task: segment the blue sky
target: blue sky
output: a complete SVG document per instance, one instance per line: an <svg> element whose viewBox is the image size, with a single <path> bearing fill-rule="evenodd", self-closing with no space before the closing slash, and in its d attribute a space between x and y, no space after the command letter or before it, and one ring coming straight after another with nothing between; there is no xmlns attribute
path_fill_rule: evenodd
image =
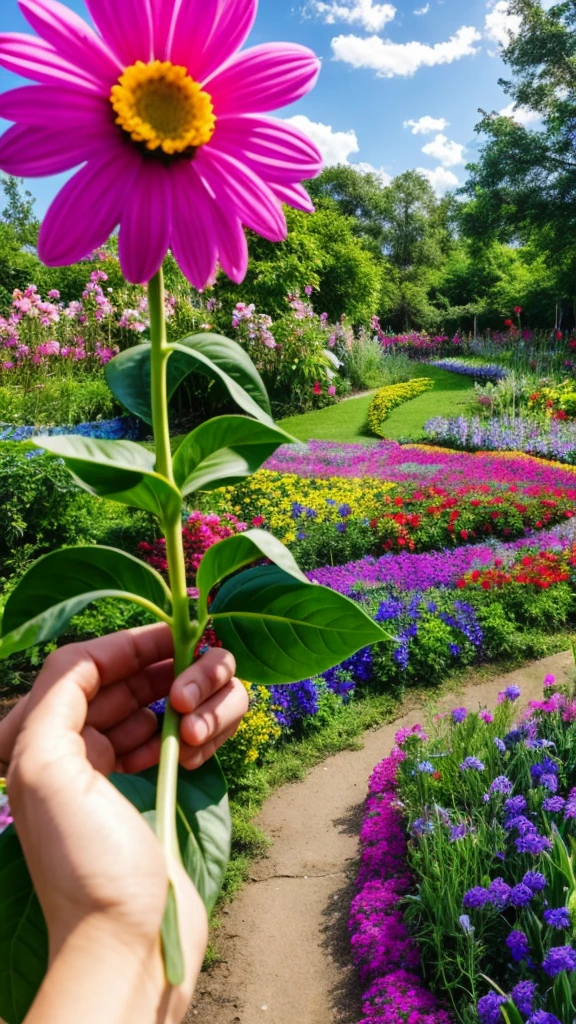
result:
<svg viewBox="0 0 576 1024"><path fill-rule="evenodd" d="M376 168L387 178L415 166L424 169L439 192L465 181L465 162L474 159L479 141L473 130L478 120L478 108L501 110L510 104L497 82L505 70L498 53L508 29L514 29L514 18L507 13L508 0L356 0L260 0L259 14L250 43L278 40L296 41L311 46L324 61L319 85L309 96L282 114L310 133L319 144L328 163L345 162ZM39 215L43 213L66 175L46 180L27 180L27 186L37 198ZM15 0L2 0L1 30L28 30ZM14 75L0 68L0 92L22 83ZM73 9L84 14L83 0L64 0ZM529 124L531 112L521 111L518 116ZM58 131L57 110L53 130ZM543 0L548 7L553 0Z"/></svg>

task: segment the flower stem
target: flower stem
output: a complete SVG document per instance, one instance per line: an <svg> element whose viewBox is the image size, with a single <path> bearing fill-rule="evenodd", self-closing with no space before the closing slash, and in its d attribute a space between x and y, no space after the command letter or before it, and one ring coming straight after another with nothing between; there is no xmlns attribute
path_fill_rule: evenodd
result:
<svg viewBox="0 0 576 1024"><path fill-rule="evenodd" d="M163 275L161 269L148 285L151 339L151 391L152 419L156 458L156 471L174 484L169 429L167 385L167 366L171 351L167 342L165 316ZM182 531L181 507L174 504L164 509L161 524L166 540L166 551L173 610L174 674L179 675L191 664L198 637L198 624L190 621ZM162 734L157 793L156 814L157 835L169 859L180 860L176 824L176 799L180 738L179 733L180 717L167 702Z"/></svg>

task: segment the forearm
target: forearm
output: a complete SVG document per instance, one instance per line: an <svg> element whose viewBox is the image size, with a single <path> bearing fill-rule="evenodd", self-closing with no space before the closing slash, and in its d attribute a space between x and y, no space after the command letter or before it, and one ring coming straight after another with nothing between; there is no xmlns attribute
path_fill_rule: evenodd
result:
<svg viewBox="0 0 576 1024"><path fill-rule="evenodd" d="M159 945L155 948L146 948L112 933L107 922L92 920L79 926L68 936L51 961L49 969L32 1007L25 1020L26 1024L103 1024L164 1024L166 1009L166 997L163 968Z"/></svg>

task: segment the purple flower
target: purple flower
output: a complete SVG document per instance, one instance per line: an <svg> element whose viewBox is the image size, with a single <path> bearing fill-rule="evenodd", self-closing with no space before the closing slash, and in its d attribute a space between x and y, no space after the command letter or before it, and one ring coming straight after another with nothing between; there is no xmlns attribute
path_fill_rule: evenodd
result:
<svg viewBox="0 0 576 1024"><path fill-rule="evenodd" d="M500 793L504 795L509 795L513 789L513 783L505 776L502 775L495 778L490 787L490 793Z"/></svg>
<svg viewBox="0 0 576 1024"><path fill-rule="evenodd" d="M479 716L484 723L488 724L492 724L494 721L494 715L487 710L481 710Z"/></svg>
<svg viewBox="0 0 576 1024"><path fill-rule="evenodd" d="M469 915L461 915L459 918L459 922L463 930L466 934L470 934L474 932L474 928L471 923Z"/></svg>
<svg viewBox="0 0 576 1024"><path fill-rule="evenodd" d="M560 930L568 929L571 924L571 919L569 910L564 907L560 908L549 908L545 910L543 916L546 923L551 927Z"/></svg>
<svg viewBox="0 0 576 1024"><path fill-rule="evenodd" d="M491 883L488 890L489 900L492 905L497 909L502 910L507 906L511 896L511 887L501 878L496 878Z"/></svg>
<svg viewBox="0 0 576 1024"><path fill-rule="evenodd" d="M506 753L507 748L503 740L498 737L494 737L494 743L498 751L503 754Z"/></svg>
<svg viewBox="0 0 576 1024"><path fill-rule="evenodd" d="M485 770L484 764L478 759L472 756L468 756L461 764L459 769L463 772L469 770L473 770L481 772Z"/></svg>
<svg viewBox="0 0 576 1024"><path fill-rule="evenodd" d="M532 890L535 893L543 891L546 888L547 882L545 877L542 873L534 871L529 871L523 876L522 883Z"/></svg>
<svg viewBox="0 0 576 1024"><path fill-rule="evenodd" d="M564 809L566 802L561 796L553 796L545 799L542 805L543 810L547 812L558 813Z"/></svg>
<svg viewBox="0 0 576 1024"><path fill-rule="evenodd" d="M561 1024L560 1020L552 1013L542 1010L538 1010L528 1020L527 1024Z"/></svg>
<svg viewBox="0 0 576 1024"><path fill-rule="evenodd" d="M500 1024L503 1020L500 1009L507 1001L505 997L497 994L496 992L492 992L481 998L478 1003L478 1013L481 1024Z"/></svg>
<svg viewBox="0 0 576 1024"><path fill-rule="evenodd" d="M519 853L528 853L536 856L552 848L552 844L549 839L535 832L518 837L514 842Z"/></svg>
<svg viewBox="0 0 576 1024"><path fill-rule="evenodd" d="M489 902L489 892L483 887L477 886L467 891L463 898L462 905L468 909L477 909Z"/></svg>
<svg viewBox="0 0 576 1024"><path fill-rule="evenodd" d="M576 798L571 796L571 798L566 802L564 814L564 820L575 819L576 817Z"/></svg>
<svg viewBox="0 0 576 1024"><path fill-rule="evenodd" d="M347 528L347 526L345 522L341 522L336 524L336 530L340 533L345 533Z"/></svg>
<svg viewBox="0 0 576 1024"><path fill-rule="evenodd" d="M510 893L510 902L512 906L520 908L528 906L534 895L532 889L522 883L520 883L513 887Z"/></svg>
<svg viewBox="0 0 576 1024"><path fill-rule="evenodd" d="M435 771L434 767L431 762L427 761L423 761L417 764L417 769L420 773L432 775Z"/></svg>
<svg viewBox="0 0 576 1024"><path fill-rule="evenodd" d="M511 993L511 998L514 1003L521 1014L528 1017L533 1013L533 1006L536 987L534 983L529 981L520 981L513 989Z"/></svg>
<svg viewBox="0 0 576 1024"><path fill-rule="evenodd" d="M526 959L529 953L529 946L527 937L524 932L517 930L512 930L506 940L506 944L515 962L520 962Z"/></svg>
<svg viewBox="0 0 576 1024"><path fill-rule="evenodd" d="M552 793L556 793L558 788L558 779L556 775L549 773L545 773L540 776L539 784L547 789Z"/></svg>
<svg viewBox="0 0 576 1024"><path fill-rule="evenodd" d="M460 824L452 827L451 829L450 842L452 843L457 841L466 837L468 833L468 829L465 823Z"/></svg>
<svg viewBox="0 0 576 1024"><path fill-rule="evenodd" d="M524 796L518 795L507 800L504 804L504 808L506 812L511 815L520 815L527 807L527 802Z"/></svg>
<svg viewBox="0 0 576 1024"><path fill-rule="evenodd" d="M412 827L413 833L420 836L426 834L434 832L434 825L432 821L424 818L418 818L413 822Z"/></svg>
<svg viewBox="0 0 576 1024"><path fill-rule="evenodd" d="M531 766L530 770L533 781L535 785L538 784L543 775L558 775L558 764L546 755L541 761Z"/></svg>
<svg viewBox="0 0 576 1024"><path fill-rule="evenodd" d="M463 722L467 718L468 712L465 707L460 707L452 710L452 718L454 723L458 724Z"/></svg>
<svg viewBox="0 0 576 1024"><path fill-rule="evenodd" d="M555 977L559 974L564 971L570 972L576 969L576 950L570 945L549 948L548 955L542 964L543 970L551 977Z"/></svg>
<svg viewBox="0 0 576 1024"><path fill-rule="evenodd" d="M512 703L519 699L521 695L521 689L516 685L511 685L498 695L499 704L507 701Z"/></svg>

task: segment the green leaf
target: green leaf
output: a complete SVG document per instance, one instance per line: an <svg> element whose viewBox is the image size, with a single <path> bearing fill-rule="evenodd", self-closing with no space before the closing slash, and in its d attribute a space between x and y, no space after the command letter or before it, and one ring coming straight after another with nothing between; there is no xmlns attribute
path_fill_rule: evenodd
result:
<svg viewBox="0 0 576 1024"><path fill-rule="evenodd" d="M189 434L183 441L174 455L173 466L175 479L184 496L194 491L207 490L236 484L256 471L282 444L292 443L294 439L278 427L261 423L247 417L229 415L215 418L204 423Z"/></svg>
<svg viewBox="0 0 576 1024"><path fill-rule="evenodd" d="M100 440L71 435L67 436L40 436L34 441L38 446L62 458L79 485L92 494L147 511L160 517L171 505L179 510L182 502L180 493L169 481L155 472L155 455L135 442Z"/></svg>
<svg viewBox="0 0 576 1024"><path fill-rule="evenodd" d="M219 592L211 608L215 630L223 645L233 653L240 677L261 685L290 683L324 672L364 647L386 638L386 634L354 602L327 588L302 581L274 566L258 566L228 580Z"/></svg>
<svg viewBox="0 0 576 1024"><path fill-rule="evenodd" d="M201 600L201 613L207 614L206 600L214 586L222 580L248 565L264 557L304 584L309 585L307 578L301 571L291 553L277 538L263 530L251 530L223 540L214 545L204 554L197 573L197 584L200 590Z"/></svg>
<svg viewBox="0 0 576 1024"><path fill-rule="evenodd" d="M203 334L185 338L176 345L171 345L172 353L167 366L167 386L169 400L183 380L193 371L222 382L235 402L248 414L265 423L271 423L270 404L261 377L244 349L234 341L212 334ZM109 387L128 410L148 423L152 421L150 397L151 391L150 344L142 344L121 353L106 365L105 372Z"/></svg>
<svg viewBox="0 0 576 1024"><path fill-rule="evenodd" d="M71 618L95 600L112 597L142 604L163 619L169 604L169 592L160 575L149 566L130 555L110 547L90 546L77 546L50 553L37 561L20 580L8 598L0 627L0 659L51 639L61 633Z"/></svg>
<svg viewBox="0 0 576 1024"><path fill-rule="evenodd" d="M176 811L179 845L184 867L195 885L208 911L212 910L221 889L229 860L231 837L231 825L226 782L217 758L213 758L199 769L192 772L179 768ZM156 801L157 767L132 777L115 775L110 778L117 787L141 813L154 810Z"/></svg>
<svg viewBox="0 0 576 1024"><path fill-rule="evenodd" d="M25 1018L47 971L48 963L48 935L42 911L35 893L19 841L14 829L10 827L0 835L0 1017L8 1024L20 1024Z"/></svg>

